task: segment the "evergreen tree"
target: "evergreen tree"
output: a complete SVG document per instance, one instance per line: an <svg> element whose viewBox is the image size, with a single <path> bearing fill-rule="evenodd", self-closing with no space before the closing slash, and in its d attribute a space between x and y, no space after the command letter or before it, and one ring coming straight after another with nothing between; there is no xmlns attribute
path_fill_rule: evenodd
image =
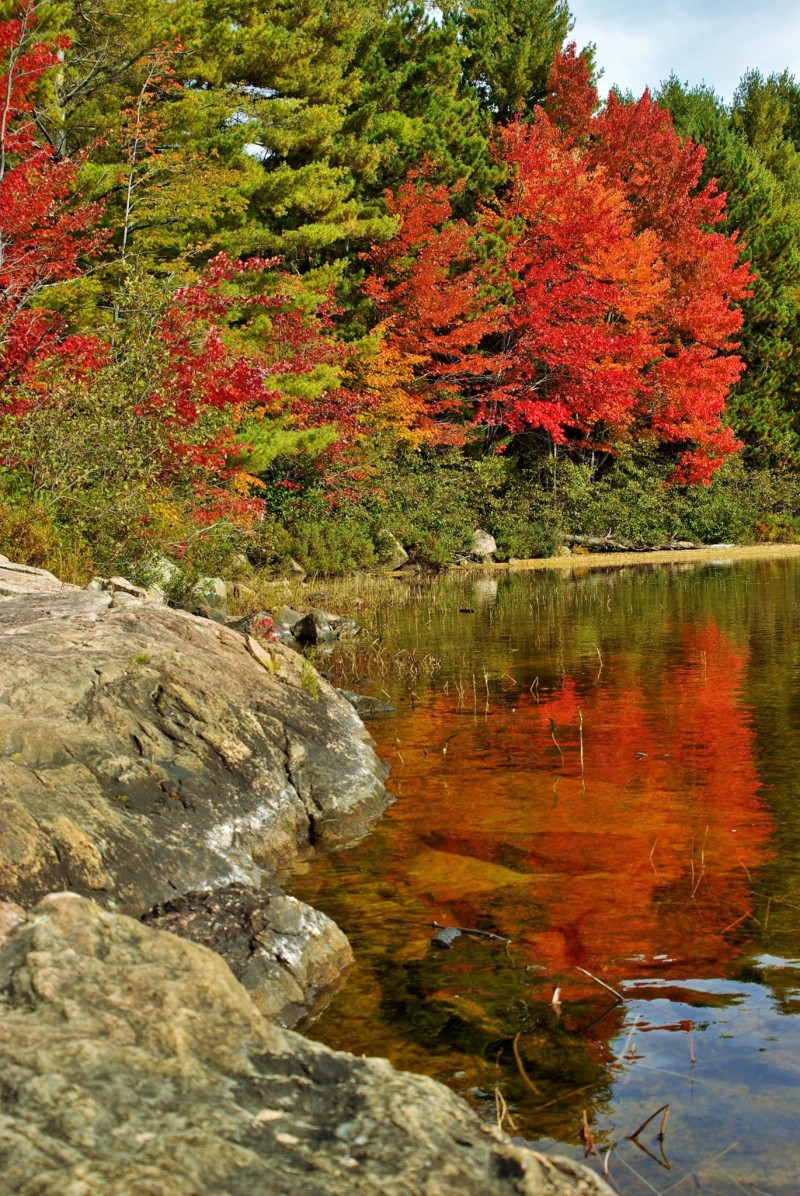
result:
<svg viewBox="0 0 800 1196"><path fill-rule="evenodd" d="M560 49L571 27L570 13L565 0L447 0L442 6L446 20L453 23L466 50L465 81L477 91L481 104L498 120L505 121L520 112L530 112L547 94L548 77L555 55Z"/></svg>
<svg viewBox="0 0 800 1196"><path fill-rule="evenodd" d="M800 461L800 194L794 186L793 147L782 134L789 112L776 89L766 88L759 75L746 76L731 113L709 88L684 88L674 76L662 88L659 101L667 106L680 133L706 146L703 181L714 179L727 196L724 230L741 232L744 255L751 261L755 276L751 297L744 301L740 351L748 367L729 399L728 414L736 432L745 440L749 457L769 463Z"/></svg>
<svg viewBox="0 0 800 1196"><path fill-rule="evenodd" d="M436 166L439 179L449 184L466 183L471 192L485 193L495 178L489 147L490 120L481 112L475 92L461 89L465 50L459 42L453 22L439 22L421 0L404 0L400 4L384 3L380 20L368 25L358 47L356 63L362 81L360 91L352 106L349 127L361 138L378 149L379 158L374 177L361 183L367 194L380 195L387 189L396 190L409 171L427 159Z"/></svg>

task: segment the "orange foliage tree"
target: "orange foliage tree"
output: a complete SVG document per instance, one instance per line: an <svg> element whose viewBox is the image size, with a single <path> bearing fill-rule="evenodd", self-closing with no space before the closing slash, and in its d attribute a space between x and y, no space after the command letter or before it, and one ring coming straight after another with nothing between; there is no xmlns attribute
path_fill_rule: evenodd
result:
<svg viewBox="0 0 800 1196"><path fill-rule="evenodd" d="M668 114L646 95L635 105L611 98L602 112L586 64L571 48L553 64L549 110L537 109L530 120L516 119L497 132L495 150L508 179L494 205L481 211L473 225L453 217L450 194L423 175L410 178L389 205L400 226L393 240L372 249L366 292L375 305L386 350L406 380L404 415L436 438L475 422L490 439L531 432L568 447L616 450L642 433L673 449L678 480L703 483L738 445L723 421L726 394L744 369L734 339L743 319L737 304L749 293L750 267L739 262L739 241L713 230L724 214L724 198L713 184L699 190L703 150L677 137Z"/></svg>

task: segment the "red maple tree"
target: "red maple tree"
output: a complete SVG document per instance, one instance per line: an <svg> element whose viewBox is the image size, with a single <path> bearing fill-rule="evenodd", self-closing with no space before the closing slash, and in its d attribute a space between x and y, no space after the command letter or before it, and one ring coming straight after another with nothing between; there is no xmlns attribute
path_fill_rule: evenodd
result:
<svg viewBox="0 0 800 1196"><path fill-rule="evenodd" d="M21 388L35 364L55 355L71 361L73 369L90 366L103 352L95 338L67 337L62 320L36 304L48 286L76 277L81 271L81 260L92 256L108 237L99 224L101 212L97 205L74 202L79 164L78 160L59 160L50 146L39 143L34 117L34 94L45 73L58 64L58 54L67 44L63 38L48 45L35 41L35 0L24 0L14 18L0 23L0 404L7 411L22 401Z"/></svg>
<svg viewBox="0 0 800 1196"><path fill-rule="evenodd" d="M748 264L740 262L741 246L737 238L714 231L724 216L725 198L713 181L700 187L705 150L690 139L680 140L667 111L654 102L648 91L635 103L623 102L612 92L598 114L598 97L585 60L576 54L574 45L556 58L550 78L552 96L548 108L566 140L592 173L622 188L637 234L647 229L657 236L660 263L666 284L650 316L660 353L648 364L648 424L660 441L681 447L678 476L687 481L707 481L718 464L737 447L733 434L722 422L726 396L744 369L734 338L742 325L741 301L747 297L753 279Z"/></svg>
<svg viewBox="0 0 800 1196"><path fill-rule="evenodd" d="M421 433L421 439L433 444L460 443L471 418L464 400L477 400L495 364L493 353L479 352L481 345L502 327L502 314L487 271L476 257L476 231L463 219L454 219L450 189L431 181L429 168L413 172L394 195L386 195L389 212L398 220L398 230L391 240L373 247L367 259L372 267L363 288L375 305L379 320L377 331L382 336L384 358L389 361L405 400L397 405L407 426Z"/></svg>

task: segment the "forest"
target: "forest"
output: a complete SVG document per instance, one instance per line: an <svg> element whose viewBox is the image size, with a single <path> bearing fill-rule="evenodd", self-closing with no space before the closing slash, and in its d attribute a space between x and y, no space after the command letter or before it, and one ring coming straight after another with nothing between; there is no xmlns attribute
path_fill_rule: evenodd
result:
<svg viewBox="0 0 800 1196"><path fill-rule="evenodd" d="M731 104L674 76L640 97L603 91L602 48L576 46L565 0L447 0L435 8L410 0L247 0L0 0L0 552L80 583L101 570L140 575L154 554L166 554L192 575L229 572L235 561L277 575L294 559L310 573L333 574L390 564L398 541L420 566L443 567L467 552L476 526L495 537L499 560L551 555L571 536L636 544L800 541L800 84L790 75L745 74Z"/></svg>

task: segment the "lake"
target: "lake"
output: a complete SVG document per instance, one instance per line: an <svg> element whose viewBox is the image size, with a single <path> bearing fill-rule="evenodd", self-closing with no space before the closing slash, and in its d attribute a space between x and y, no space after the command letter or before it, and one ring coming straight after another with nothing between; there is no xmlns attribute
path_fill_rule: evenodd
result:
<svg viewBox="0 0 800 1196"><path fill-rule="evenodd" d="M581 571L578 557L572 573L473 573L390 586L367 621L376 635L336 651L327 665L338 684L392 702L398 713L369 723L398 799L375 830L352 848L301 866L291 877L291 891L332 915L351 939L357 964L309 1033L336 1048L386 1056L399 1067L431 1075L463 1094L484 1117L539 1148L582 1158L609 1175L623 1196L691 1192L792 1194L800 1191L800 681L800 561L784 560ZM431 944L437 924L484 932L457 936L448 949Z"/></svg>

